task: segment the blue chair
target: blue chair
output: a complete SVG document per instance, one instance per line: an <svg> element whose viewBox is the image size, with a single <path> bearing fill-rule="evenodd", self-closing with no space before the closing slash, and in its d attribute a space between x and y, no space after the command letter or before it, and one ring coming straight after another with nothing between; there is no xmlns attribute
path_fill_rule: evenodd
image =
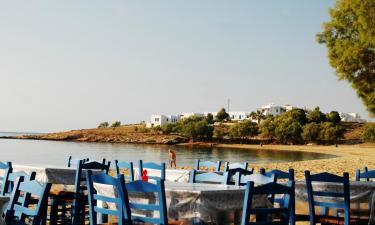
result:
<svg viewBox="0 0 375 225"><path fill-rule="evenodd" d="M277 169L266 172L267 171L263 168L260 169L260 174L271 177L275 175L276 175L278 181L287 179L289 181L295 181L294 169L289 169L288 172L285 172ZM294 225L295 223L296 218L295 217L295 199L291 199L292 203L291 213L290 220L290 225ZM281 204L283 204L285 200L285 196L280 196L279 194L279 197L275 196L272 196L275 198L271 199L276 203ZM303 216L300 217L303 218Z"/></svg>
<svg viewBox="0 0 375 225"><path fill-rule="evenodd" d="M267 225L288 225L290 220L291 211L292 203L291 199L294 199L295 192L294 191L294 181L290 181L287 186L286 186L273 182L266 184L260 186L254 187L254 182L247 182L243 209L242 218L242 225L258 224ZM278 207L268 208L267 206L263 207L256 207L256 208L252 206L254 195L279 195L281 194L286 196L284 203ZM252 222L250 219L251 214L256 216L256 221Z"/></svg>
<svg viewBox="0 0 375 225"><path fill-rule="evenodd" d="M215 169L213 170L217 172L220 171L221 165L221 161L214 162L210 161L202 161L199 159L197 159L196 162L195 166L195 170L202 170L202 166L203 167L207 169Z"/></svg>
<svg viewBox="0 0 375 225"><path fill-rule="evenodd" d="M71 156L69 156L67 166L69 167L76 166L80 160L82 160L84 164L85 163L89 161L89 158L84 158L82 159L78 158L74 158Z"/></svg>
<svg viewBox="0 0 375 225"><path fill-rule="evenodd" d="M3 196L11 196L11 195L18 180L22 178L22 181L30 181L35 180L36 174L36 172L32 172L31 174L27 174L27 173L23 171L19 171L17 172L13 172L9 173L8 177L6 181L4 181L4 186L6 186L6 187L2 193Z"/></svg>
<svg viewBox="0 0 375 225"><path fill-rule="evenodd" d="M125 186L124 176L120 175L117 179L110 176L105 173L102 173L97 175L93 175L92 171L88 170L86 175L88 195L89 210L90 216L90 225L98 225L97 218L99 212L102 215L106 215L117 216L117 225L128 224L132 221L128 221L128 223L124 223L124 217L125 219L123 207L123 202L120 194L117 196L109 196L103 195L98 193L93 184L103 184L107 186L112 186L115 191L116 189L118 193L124 192ZM104 207L103 203L110 204L114 204L115 208L108 208ZM101 200L102 204L100 206L96 203Z"/></svg>
<svg viewBox="0 0 375 225"><path fill-rule="evenodd" d="M124 175L125 180L128 181L134 181L134 174L133 163L131 162L120 162L117 160L115 160L116 173L118 178L122 175L121 170L125 170L129 172L129 175Z"/></svg>
<svg viewBox="0 0 375 225"><path fill-rule="evenodd" d="M230 169L235 169L240 168L246 170L248 169L248 164L247 162L239 163L233 163L225 162L224 169L224 171L226 171Z"/></svg>
<svg viewBox="0 0 375 225"><path fill-rule="evenodd" d="M158 163L148 162L144 162L141 160L140 159L138 163L139 175L139 179L141 179L142 173L142 171L146 169L150 169L159 170L160 172L160 176L148 176L149 179L154 180L165 180L165 163L157 164Z"/></svg>
<svg viewBox="0 0 375 225"><path fill-rule="evenodd" d="M238 186L242 186L240 184L241 177L244 176L248 175L252 175L254 171L254 170L252 167L250 170L241 168L235 168L231 169L227 169L229 181L230 181L229 184L234 184Z"/></svg>
<svg viewBox="0 0 375 225"><path fill-rule="evenodd" d="M158 183L154 184L139 180L131 182L125 184L125 192L120 192L121 197L123 201L125 209L122 211L125 211L125 220L129 221L129 219L133 222L141 223L156 224L167 225L168 223L166 202L165 193L164 181L163 179L155 181ZM141 203L133 201L129 204L129 198L132 199L132 193L136 193L137 197L138 195L143 194L145 195L141 197L150 196L157 196L156 205L154 199L149 199L153 204ZM136 215L131 212L134 210L138 210L137 214L144 212L145 214L144 216ZM149 215L156 211L159 213L159 217L153 217Z"/></svg>
<svg viewBox="0 0 375 225"><path fill-rule="evenodd" d="M352 224L360 224L362 223L361 219L357 218L351 218L350 213L350 201L349 178L349 174L344 172L343 176L338 176L333 174L327 173L321 173L313 175L310 174L310 171L305 171L306 183L308 198L310 214L310 224L313 225L317 223L330 223L335 222L335 223L347 225ZM337 183L342 185L343 189L336 192L328 191L315 191L312 182L320 182L320 184L329 183ZM337 209L343 210L343 217L338 215ZM320 215L317 215L315 207L320 207ZM330 213L330 209L334 209L332 213Z"/></svg>
<svg viewBox="0 0 375 225"><path fill-rule="evenodd" d="M13 172L12 163L10 162L5 162L7 163L0 162L0 170L3 170L3 174L4 175L0 176L0 180L2 183L1 188L1 192L0 194L4 196L8 191L9 186L8 179L9 174Z"/></svg>
<svg viewBox="0 0 375 225"><path fill-rule="evenodd" d="M361 181L361 179L363 179L368 182L370 181L374 181L371 179L375 179L375 170L371 170L369 171L367 167L364 167L362 174L361 171L358 169L356 172L356 181Z"/></svg>
<svg viewBox="0 0 375 225"><path fill-rule="evenodd" d="M192 170L190 173L189 182L192 183L202 183L217 184L221 184L228 185L230 181L228 174L228 172L219 173L215 172L201 172L203 171Z"/></svg>
<svg viewBox="0 0 375 225"><path fill-rule="evenodd" d="M24 181L21 176L17 183L13 192L13 196L11 200L9 208L6 213L5 218L7 225L17 224L21 224L25 225L27 224L38 225L43 224L46 219L46 215L48 204L48 197L51 187L50 183L41 184L34 180L32 181ZM27 220L32 219L32 224Z"/></svg>

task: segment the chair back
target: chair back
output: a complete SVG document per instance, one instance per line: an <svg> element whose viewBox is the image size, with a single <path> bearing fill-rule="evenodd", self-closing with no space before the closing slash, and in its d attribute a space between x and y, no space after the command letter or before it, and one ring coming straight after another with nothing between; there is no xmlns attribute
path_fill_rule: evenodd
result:
<svg viewBox="0 0 375 225"><path fill-rule="evenodd" d="M240 168L246 170L248 169L248 164L247 162L239 163L238 162L234 163L225 162L224 171L228 171L227 170Z"/></svg>
<svg viewBox="0 0 375 225"><path fill-rule="evenodd" d="M85 163L89 161L89 158L81 158L83 159L78 158L74 158L71 156L69 156L67 164L67 168L68 167L76 166L80 160L82 160L84 164Z"/></svg>
<svg viewBox="0 0 375 225"><path fill-rule="evenodd" d="M358 169L356 172L356 181L361 181L363 179L368 182L370 181L374 181L375 179L375 170L371 170L369 171L367 167L364 167L362 174L361 171Z"/></svg>
<svg viewBox="0 0 375 225"><path fill-rule="evenodd" d="M156 184L151 183L140 180L133 181L125 184L125 192L119 192L123 200L125 209L125 220L129 220L131 217L131 221L152 224L156 224L167 225L168 223L166 201L165 193L164 180L156 180ZM142 201L145 197L149 199L149 203L146 203L137 201L137 197L141 194L142 196ZM133 214L131 211L136 210L137 212ZM155 213L159 215L158 217L154 217ZM129 204L129 198L132 201Z"/></svg>
<svg viewBox="0 0 375 225"><path fill-rule="evenodd" d="M81 204L83 203L81 197L82 199L83 193L87 188L86 175L83 170L86 170L101 171L107 174L110 168L110 163L109 161L104 164L104 159L102 163L95 161L83 162L83 160L79 160L77 166L75 178L75 183L73 201L72 207L73 209L73 213L72 217L73 219L72 223L74 224L78 224L81 215L80 214L81 207L83 207Z"/></svg>
<svg viewBox="0 0 375 225"><path fill-rule="evenodd" d="M223 184L225 185L229 184L230 180L229 179L228 172L223 172L217 173L219 172L206 172L194 170L193 169L190 173L189 182L192 183L202 183L219 184Z"/></svg>
<svg viewBox="0 0 375 225"><path fill-rule="evenodd" d="M131 162L120 162L117 160L115 160L115 164L117 177L118 178L122 175L124 175L125 180L130 182L134 181L134 174L133 163ZM126 170L124 171L129 174L126 175L121 173L121 170Z"/></svg>
<svg viewBox="0 0 375 225"><path fill-rule="evenodd" d="M293 181L295 180L294 169L289 169L288 172L282 171L277 169L266 172L267 171L263 168L261 168L259 172L259 173L264 175L266 176L270 176L270 177L275 174L277 174L277 179L280 180L289 179L287 180Z"/></svg>
<svg viewBox="0 0 375 225"><path fill-rule="evenodd" d="M350 203L349 180L349 174L345 173L341 176L336 175L328 173L321 173L313 175L310 174L310 171L305 171L306 185L308 197L310 216L310 224L316 224L316 211L315 207L320 207L320 214L324 216L329 216L329 209L344 209L344 224L349 225L350 211ZM325 191L320 188L317 191L312 184L314 182L319 182L319 185L324 185L324 183L338 183L342 188L334 192L332 191ZM337 211L333 213L337 213Z"/></svg>
<svg viewBox="0 0 375 225"><path fill-rule="evenodd" d="M253 174L254 170L255 169L251 168L249 170L241 168L234 168L232 169L227 169L228 174L229 184L235 184L237 186L241 186L240 184L241 178L242 176L251 175ZM247 183L243 184L244 185Z"/></svg>
<svg viewBox="0 0 375 225"><path fill-rule="evenodd" d="M29 174L23 171L17 171L19 172L15 172L9 173L7 180L5 182L7 185L7 187L2 193L3 196L10 196L12 193L16 185L18 180L22 178L22 181L30 181L35 180L36 174L36 172L31 172L31 174Z"/></svg>
<svg viewBox="0 0 375 225"><path fill-rule="evenodd" d="M217 172L220 171L221 165L221 161L214 162L210 161L202 161L199 159L197 159L195 165L195 170L202 170L203 167L207 169L215 169L213 170Z"/></svg>
<svg viewBox="0 0 375 225"><path fill-rule="evenodd" d="M144 162L141 160L140 159L138 163L139 175L139 179L141 179L142 174L143 170L148 169L159 170L160 172L160 176L148 176L149 179L154 180L165 180L165 163L158 164L153 162Z"/></svg>
<svg viewBox="0 0 375 225"><path fill-rule="evenodd" d="M124 185L125 183L123 174L116 178L111 177L105 173L102 173L97 175L93 175L92 171L88 170L86 174L89 207L90 219L90 225L97 225L97 214L116 216L118 219L117 224L122 225L124 217L123 204L121 197L119 193L124 191ZM117 190L117 193L112 193L102 194L98 192L94 184L99 185L105 185L105 189L106 188L110 187L113 191ZM101 204L97 204L99 200Z"/></svg>
<svg viewBox="0 0 375 225"><path fill-rule="evenodd" d="M32 219L32 225L39 225L46 220L48 201L49 192L51 188L51 183L40 184L40 183L34 180L30 181L24 181L22 175L19 179L13 192L13 196L11 200L9 208L6 213L5 219L7 224L31 224L25 219Z"/></svg>
<svg viewBox="0 0 375 225"><path fill-rule="evenodd" d="M3 170L3 174L4 175L0 176L0 181L2 182L1 187L1 193L0 193L3 197L8 192L9 188L8 178L9 174L13 172L12 163L10 162L5 162L7 163L0 162L0 170Z"/></svg>
<svg viewBox="0 0 375 225"><path fill-rule="evenodd" d="M247 181L248 183L250 181L256 183L254 184L259 184L276 183L277 181L277 174L274 174L270 176L266 176L258 173L259 174L255 174L245 175L241 176L240 181L236 184L239 186L247 185Z"/></svg>
<svg viewBox="0 0 375 225"><path fill-rule="evenodd" d="M275 182L269 183L259 186L255 187L253 182L247 182L244 203L242 217L242 225L259 224L272 225L270 224L281 225L285 225L289 224L291 212L292 203L291 199L294 199L295 191L295 186L294 181L289 181L287 186L282 185ZM253 207L253 202L254 196L259 195L279 195L281 194L286 196L286 201L281 205L277 206L271 208L266 206L262 207ZM250 215L256 215L256 221L254 222L250 221Z"/></svg>

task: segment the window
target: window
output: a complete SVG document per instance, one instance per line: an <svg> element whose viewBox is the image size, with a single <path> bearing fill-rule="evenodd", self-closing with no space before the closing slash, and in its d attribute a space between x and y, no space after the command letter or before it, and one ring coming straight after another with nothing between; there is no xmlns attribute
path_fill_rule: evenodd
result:
<svg viewBox="0 0 375 225"><path fill-rule="evenodd" d="M159 122L159 118L155 118L155 122Z"/></svg>

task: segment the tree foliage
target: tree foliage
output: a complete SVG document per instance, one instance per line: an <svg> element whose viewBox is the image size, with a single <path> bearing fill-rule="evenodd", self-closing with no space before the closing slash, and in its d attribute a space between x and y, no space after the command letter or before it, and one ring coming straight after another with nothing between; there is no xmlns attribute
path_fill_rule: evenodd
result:
<svg viewBox="0 0 375 225"><path fill-rule="evenodd" d="M344 132L345 131L344 128L339 125L336 125L330 122L323 122L320 127L321 129L319 135L319 139L327 143L337 143L337 141L343 138Z"/></svg>
<svg viewBox="0 0 375 225"><path fill-rule="evenodd" d="M119 121L114 121L116 122L112 123L111 127L113 128L120 127L121 126L121 122Z"/></svg>
<svg viewBox="0 0 375 225"><path fill-rule="evenodd" d="M251 112L250 115L251 118L257 121L257 122L259 125L261 121L267 118L266 117L265 115L264 115L262 111L258 110L255 112Z"/></svg>
<svg viewBox="0 0 375 225"><path fill-rule="evenodd" d="M229 120L229 115L224 108L221 108L218 112L216 116L216 120L220 122L225 120Z"/></svg>
<svg viewBox="0 0 375 225"><path fill-rule="evenodd" d="M99 124L98 127L99 128L108 128L109 127L109 123L107 122L103 122Z"/></svg>
<svg viewBox="0 0 375 225"><path fill-rule="evenodd" d="M321 112L319 107L316 107L316 108L310 111L308 111L306 116L309 123L318 123L325 122L326 120L326 116L325 114Z"/></svg>
<svg viewBox="0 0 375 225"><path fill-rule="evenodd" d="M239 122L231 126L229 131L229 135L233 138L244 138L256 136L258 133L258 128L257 124L251 121L247 120L244 121L240 122Z"/></svg>
<svg viewBox="0 0 375 225"><path fill-rule="evenodd" d="M331 21L324 23L322 32L317 35L317 39L319 43L324 43L328 49L328 55L331 65L336 71L337 76L341 80L347 80L356 91L357 94L367 108L371 115L375 117L375 26L375 0L337 0L334 8L330 10Z"/></svg>
<svg viewBox="0 0 375 225"><path fill-rule="evenodd" d="M208 124L214 124L214 118L212 114L210 113L208 113L205 119L206 120Z"/></svg>
<svg viewBox="0 0 375 225"><path fill-rule="evenodd" d="M375 144L375 123L368 123L364 126L361 136L362 140L368 142L374 142Z"/></svg>
<svg viewBox="0 0 375 225"><path fill-rule="evenodd" d="M173 130L183 135L194 139L195 138L205 138L207 139L212 138L213 132L214 127L208 123L204 117L191 116L191 117L186 118L181 120L174 124L174 126Z"/></svg>
<svg viewBox="0 0 375 225"><path fill-rule="evenodd" d="M341 122L341 118L338 112L336 111L332 111L328 113L327 112L326 117L327 121L333 123L333 124L337 124Z"/></svg>
<svg viewBox="0 0 375 225"><path fill-rule="evenodd" d="M320 131L320 125L316 123L310 123L303 126L302 130L303 130L301 135L304 141L309 142L314 142L318 140Z"/></svg>

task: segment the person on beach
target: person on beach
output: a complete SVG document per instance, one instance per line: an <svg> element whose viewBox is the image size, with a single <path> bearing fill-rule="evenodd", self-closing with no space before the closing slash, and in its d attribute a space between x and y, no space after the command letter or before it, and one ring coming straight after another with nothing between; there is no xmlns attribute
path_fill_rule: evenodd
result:
<svg viewBox="0 0 375 225"><path fill-rule="evenodd" d="M176 167L176 160L177 162L176 156L176 152L174 150L170 149L168 150L169 158L169 162L170 168L173 168L173 164L175 169Z"/></svg>

